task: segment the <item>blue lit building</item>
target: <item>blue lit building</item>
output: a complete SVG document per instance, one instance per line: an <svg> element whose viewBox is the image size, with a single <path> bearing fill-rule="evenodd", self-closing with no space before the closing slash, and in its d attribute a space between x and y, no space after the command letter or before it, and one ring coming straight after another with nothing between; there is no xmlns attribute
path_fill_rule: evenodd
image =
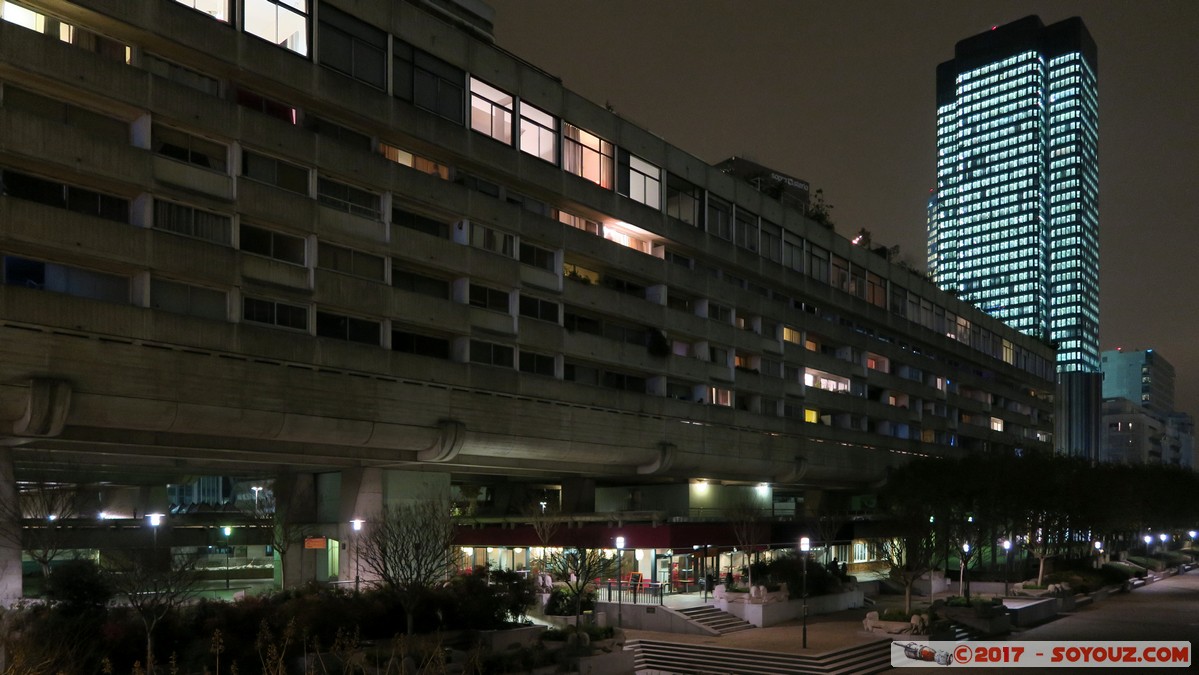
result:
<svg viewBox="0 0 1199 675"><path fill-rule="evenodd" d="M954 57L937 68L937 187L930 203L928 265L934 282L1024 333L1049 339L1058 346L1057 367L1059 373L1057 449L1070 454L1094 455L1098 432L1099 380L1098 117L1096 45L1080 19L1072 18L1047 26L1033 15L958 42Z"/></svg>

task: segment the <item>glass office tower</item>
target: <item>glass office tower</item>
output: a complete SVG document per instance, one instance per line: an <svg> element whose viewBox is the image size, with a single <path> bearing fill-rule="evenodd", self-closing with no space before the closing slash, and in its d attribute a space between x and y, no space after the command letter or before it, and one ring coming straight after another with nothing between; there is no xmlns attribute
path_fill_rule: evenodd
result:
<svg viewBox="0 0 1199 675"><path fill-rule="evenodd" d="M1037 17L1028 17L957 43L955 58L937 67L937 188L929 228L928 261L933 281L1023 332L1057 342L1059 372L1099 370L1098 315L1098 117L1095 46L1080 19L1073 18L1045 27Z"/></svg>
<svg viewBox="0 0 1199 675"><path fill-rule="evenodd" d="M1100 407L1099 315L1097 47L1079 17L1046 26L1032 15L958 42L954 58L937 68L937 186L929 205L928 266L934 282L1024 333L1050 339L1057 347L1058 384L1054 445L1060 453L1097 457Z"/></svg>

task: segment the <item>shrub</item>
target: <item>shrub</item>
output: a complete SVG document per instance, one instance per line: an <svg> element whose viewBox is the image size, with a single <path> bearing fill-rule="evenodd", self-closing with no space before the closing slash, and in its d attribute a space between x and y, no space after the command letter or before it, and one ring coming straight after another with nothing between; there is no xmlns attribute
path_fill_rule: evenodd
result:
<svg viewBox="0 0 1199 675"><path fill-rule="evenodd" d="M575 616L575 595L567 588L563 586L555 586L547 602L545 614L555 616ZM596 595L594 589L588 588L583 593L580 611L585 612L594 610L596 602Z"/></svg>

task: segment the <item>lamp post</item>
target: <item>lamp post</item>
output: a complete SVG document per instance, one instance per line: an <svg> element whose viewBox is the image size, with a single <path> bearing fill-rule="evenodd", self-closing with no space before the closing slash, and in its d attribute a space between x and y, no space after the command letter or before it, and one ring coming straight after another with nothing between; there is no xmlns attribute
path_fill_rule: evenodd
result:
<svg viewBox="0 0 1199 675"><path fill-rule="evenodd" d="M1167 542L1170 538L1167 533L1163 532L1159 536L1161 543L1161 547L1160 551L1164 559L1167 548Z"/></svg>
<svg viewBox="0 0 1199 675"><path fill-rule="evenodd" d="M808 645L807 634L807 618L808 614L807 599L807 568L811 545L810 537L802 537L799 544L802 555L803 572L802 577L802 648L806 649Z"/></svg>
<svg viewBox="0 0 1199 675"><path fill-rule="evenodd" d="M618 576L617 580L618 592L618 627L622 627L622 565L623 551L625 544L625 539L622 535L616 538L616 548L618 552L617 558L618 566Z"/></svg>
<svg viewBox="0 0 1199 675"><path fill-rule="evenodd" d="M355 578L355 593L358 594L360 587L360 534L364 521L361 519L353 519L350 522L354 535L354 556Z"/></svg>
<svg viewBox="0 0 1199 675"><path fill-rule="evenodd" d="M969 543L963 543L962 548L963 554L960 559L960 570L959 591L963 598L968 599L969 596L965 590L964 583L964 578L967 560L969 555L970 549Z"/></svg>
<svg viewBox="0 0 1199 675"><path fill-rule="evenodd" d="M1010 580L1011 556L1011 547L1012 545L1010 540L1005 539L1002 544L1002 546L1005 552L1005 576L1004 597L1008 595Z"/></svg>
<svg viewBox="0 0 1199 675"><path fill-rule="evenodd" d="M223 526L223 532L226 543L225 547L226 557L226 589L230 590L230 576L231 554L232 549L231 544L231 540L232 526Z"/></svg>
<svg viewBox="0 0 1199 675"><path fill-rule="evenodd" d="M1152 536L1146 533L1143 538L1146 548L1146 558L1150 555Z"/></svg>
<svg viewBox="0 0 1199 675"><path fill-rule="evenodd" d="M258 510L258 501L259 493L263 490L263 486L252 486L251 489L254 494L254 507L256 514Z"/></svg>
<svg viewBox="0 0 1199 675"><path fill-rule="evenodd" d="M160 513L151 513L146 515L152 529L154 546L156 549L157 541L157 534L158 528L161 524L164 514Z"/></svg>
<svg viewBox="0 0 1199 675"><path fill-rule="evenodd" d="M1096 540L1093 545L1096 557L1096 562L1095 566L1097 570L1102 566L1101 562L1103 551L1103 545L1101 541Z"/></svg>

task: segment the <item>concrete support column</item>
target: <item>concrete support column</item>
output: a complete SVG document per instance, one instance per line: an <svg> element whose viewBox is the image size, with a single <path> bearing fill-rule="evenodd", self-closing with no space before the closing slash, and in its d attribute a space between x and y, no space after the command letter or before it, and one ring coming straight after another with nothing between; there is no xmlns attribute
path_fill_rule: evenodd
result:
<svg viewBox="0 0 1199 675"><path fill-rule="evenodd" d="M279 562L275 571L275 581L283 588L293 587L315 578L318 553L304 550L304 536L309 528L315 532L316 512L315 475L307 473L290 473L277 476L274 484L276 532L287 535L286 549L282 551L276 549L276 558Z"/></svg>
<svg viewBox="0 0 1199 675"><path fill-rule="evenodd" d="M342 472L338 525L339 540L344 543L341 553L342 580L349 582L354 581L356 591L361 583L373 584L378 577L364 567L360 567L361 561L360 551L361 539L373 519L377 518L383 507L383 470L376 468L346 470ZM355 531L351 523L356 520L362 520L362 531Z"/></svg>
<svg viewBox="0 0 1199 675"><path fill-rule="evenodd" d="M20 539L21 535L21 526L16 517L16 509L0 509L0 607L7 608L19 601L23 595ZM17 504L17 495L11 447L0 447L0 503L9 504Z"/></svg>
<svg viewBox="0 0 1199 675"><path fill-rule="evenodd" d="M562 481L562 512L570 514L581 513L594 513L596 501L596 484L594 479L586 478L573 478Z"/></svg>

